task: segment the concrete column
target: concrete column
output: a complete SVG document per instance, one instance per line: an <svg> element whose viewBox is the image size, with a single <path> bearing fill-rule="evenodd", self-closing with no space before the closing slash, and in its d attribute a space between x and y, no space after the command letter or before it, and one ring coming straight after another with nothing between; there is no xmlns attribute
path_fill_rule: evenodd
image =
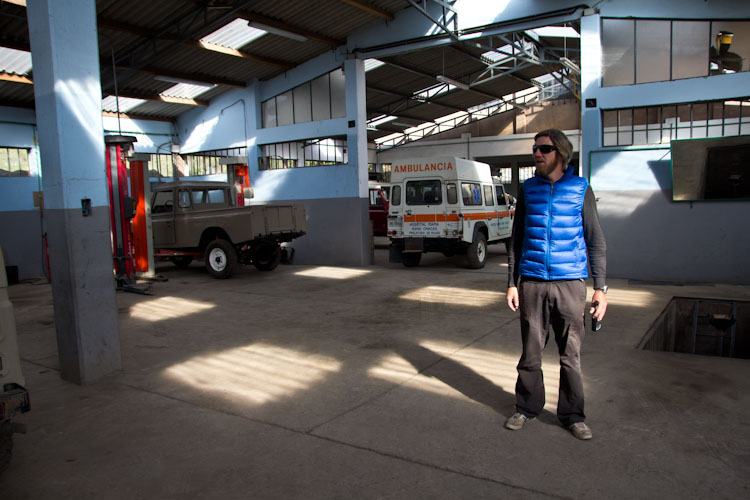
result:
<svg viewBox="0 0 750 500"><path fill-rule="evenodd" d="M601 65L600 16L597 14L581 17L581 110L581 127L582 131L579 156L580 176L588 178L590 173L589 156L590 151L599 149L601 140L601 111L598 105L594 107L586 107L586 99L597 95L600 85L602 72Z"/></svg>
<svg viewBox="0 0 750 500"><path fill-rule="evenodd" d="M35 0L28 3L27 13L34 66L34 86L45 199L45 216L48 233L55 318L61 375L64 379L81 384L89 383L121 367L118 323L113 274L113 255L110 240L110 230L102 120L100 79L95 0ZM82 209L83 200L90 200L91 210L86 214Z"/></svg>
<svg viewBox="0 0 750 500"><path fill-rule="evenodd" d="M348 157L349 163L356 167L356 180L361 208L361 222L359 234L361 243L360 250L360 260L363 266L372 264L371 247L371 234L369 220L368 165L367 134L366 125L366 97L364 61L357 59L347 59L344 64L346 94Z"/></svg>

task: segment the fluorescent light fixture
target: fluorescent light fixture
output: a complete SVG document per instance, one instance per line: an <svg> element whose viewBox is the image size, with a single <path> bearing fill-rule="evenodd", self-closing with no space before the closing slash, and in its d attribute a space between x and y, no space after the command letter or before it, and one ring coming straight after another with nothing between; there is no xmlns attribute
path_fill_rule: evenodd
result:
<svg viewBox="0 0 750 500"><path fill-rule="evenodd" d="M450 78L439 74L436 78L437 81L451 85L463 90L469 90L470 86L467 84Z"/></svg>
<svg viewBox="0 0 750 500"><path fill-rule="evenodd" d="M162 75L156 75L152 78L155 80L167 82L171 83L191 85L196 86L202 87L213 88L215 84L177 77L166 76Z"/></svg>
<svg viewBox="0 0 750 500"><path fill-rule="evenodd" d="M283 29L271 26L255 21L250 21L246 24L250 27L253 28L281 36L301 42L306 42L309 40L306 36Z"/></svg>
<svg viewBox="0 0 750 500"><path fill-rule="evenodd" d="M576 73L580 74L581 71L579 67L571 60L565 57L561 57L560 59L560 63L568 69Z"/></svg>

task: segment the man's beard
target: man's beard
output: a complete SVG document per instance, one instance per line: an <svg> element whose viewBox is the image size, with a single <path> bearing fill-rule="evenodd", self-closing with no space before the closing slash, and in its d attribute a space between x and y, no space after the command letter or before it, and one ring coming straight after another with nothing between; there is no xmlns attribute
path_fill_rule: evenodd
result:
<svg viewBox="0 0 750 500"><path fill-rule="evenodd" d="M547 176L554 171L557 165L557 162L552 163L548 162L543 163L545 164L535 164L536 169L537 173L541 176Z"/></svg>

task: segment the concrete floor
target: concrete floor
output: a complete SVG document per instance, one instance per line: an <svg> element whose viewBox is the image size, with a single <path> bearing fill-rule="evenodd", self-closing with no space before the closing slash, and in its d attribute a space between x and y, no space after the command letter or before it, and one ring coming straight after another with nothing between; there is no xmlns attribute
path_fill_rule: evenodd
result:
<svg viewBox="0 0 750 500"><path fill-rule="evenodd" d="M30 431L15 438L14 462L0 481L1 500L74 499L504 498L522 499L743 498L750 496L750 360L635 350L635 346L672 296L750 299L749 285L661 286L610 280L609 308L602 332L587 335L583 353L588 422L595 438L587 443L574 439L555 419L558 377L554 343L546 348L545 369L548 401L544 415L518 432L504 430L503 421L513 412L515 368L520 352L519 317L505 306L506 258L503 247L490 247L490 258L484 270L466 270L459 259L429 254L415 270L387 263L387 250L375 249L375 266L364 268L328 268L288 265L268 274L244 267L231 280L212 280L198 263L183 271L167 265L158 269L170 281L154 284L155 296L118 294L123 371L84 388L59 379L50 286L24 283L10 288L33 411L20 418Z"/></svg>

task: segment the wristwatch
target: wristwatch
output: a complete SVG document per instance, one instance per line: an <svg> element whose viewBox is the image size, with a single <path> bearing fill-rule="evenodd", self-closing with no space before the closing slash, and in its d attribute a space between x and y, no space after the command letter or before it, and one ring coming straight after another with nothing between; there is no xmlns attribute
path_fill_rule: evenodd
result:
<svg viewBox="0 0 750 500"><path fill-rule="evenodd" d="M595 290L599 290L603 292L606 295L608 291L608 287L609 286L605 285L600 288L595 288Z"/></svg>

